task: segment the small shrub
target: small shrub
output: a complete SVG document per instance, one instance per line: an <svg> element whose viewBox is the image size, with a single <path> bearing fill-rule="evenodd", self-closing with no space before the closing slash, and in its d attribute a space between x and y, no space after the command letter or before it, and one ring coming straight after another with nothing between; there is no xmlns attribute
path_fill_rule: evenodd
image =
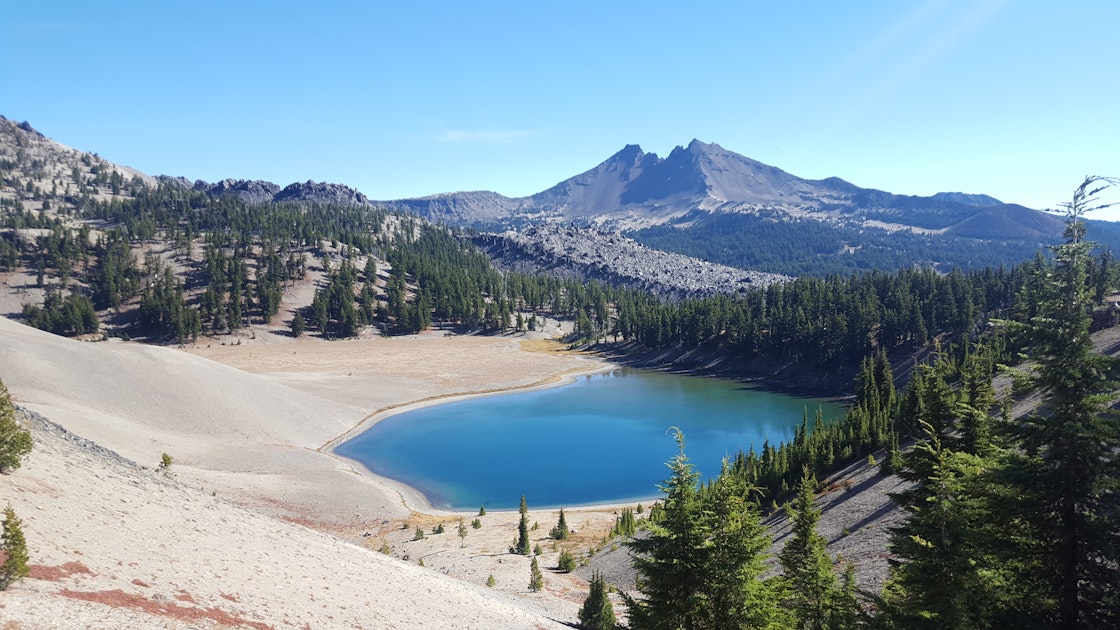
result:
<svg viewBox="0 0 1120 630"><path fill-rule="evenodd" d="M443 523L439 523L432 528L432 534L441 534L445 532L445 528Z"/></svg>
<svg viewBox="0 0 1120 630"><path fill-rule="evenodd" d="M415 541L424 539L425 535L423 529L418 525L416 528L415 533L413 539Z"/></svg>
<svg viewBox="0 0 1120 630"><path fill-rule="evenodd" d="M23 457L32 451L32 437L30 431L22 426L15 416L15 407L5 386L0 381L0 473L16 469L21 466Z"/></svg>
<svg viewBox="0 0 1120 630"><path fill-rule="evenodd" d="M170 469L173 463L173 457L164 451L161 456L161 462L156 466L156 471L163 474L165 477L172 478L175 476Z"/></svg>
<svg viewBox="0 0 1120 630"><path fill-rule="evenodd" d="M577 566L575 558L566 549L561 551L558 561L558 567L560 571L567 573L573 571Z"/></svg>
<svg viewBox="0 0 1120 630"><path fill-rule="evenodd" d="M480 507L478 514L478 516L485 516L486 514L486 509L484 505Z"/></svg>
<svg viewBox="0 0 1120 630"><path fill-rule="evenodd" d="M487 579L486 584L487 587L493 588L497 583L497 582L493 574L490 574Z"/></svg>
<svg viewBox="0 0 1120 630"><path fill-rule="evenodd" d="M5 590L13 583L29 575L27 547L22 530L22 522L16 515L12 507L9 503L3 512L2 533L0 533L0 549L5 553L5 558L0 567L0 591Z"/></svg>
<svg viewBox="0 0 1120 630"><path fill-rule="evenodd" d="M476 529L480 529L482 526L480 519L476 518L471 523L472 528Z"/></svg>

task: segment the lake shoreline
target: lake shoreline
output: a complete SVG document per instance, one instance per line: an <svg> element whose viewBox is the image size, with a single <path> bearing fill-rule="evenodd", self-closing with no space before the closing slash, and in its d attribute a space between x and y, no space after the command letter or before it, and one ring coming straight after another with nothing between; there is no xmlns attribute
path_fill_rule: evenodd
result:
<svg viewBox="0 0 1120 630"><path fill-rule="evenodd" d="M623 378L632 370L632 374L664 375L655 379L678 377L723 383L715 391L701 394L701 400L708 400L712 395L717 397L711 400L722 400L721 388L730 386L734 389L725 391L749 390L757 393L744 395L751 396L742 403L738 402L730 403L735 405L746 404L743 410L754 410L762 415L754 416L768 428L759 429L759 434L748 437L744 433L737 447L744 450L751 448L758 449L766 439L786 440L792 436L785 433L798 422L807 411L812 415L812 408L802 407L784 409L790 402L780 403L775 407L771 393L782 399L797 401L811 396L807 393L797 395L776 391L755 379L731 378L706 374L698 375L686 370L676 370L636 368L610 362L590 369L579 369L535 383L520 386L497 388L488 390L436 396L378 410L365 418L347 431L322 446L319 450L338 460L345 462L354 471L393 491L410 511L436 515L465 515L476 508L469 497L464 501L464 496L458 492L448 490L438 479L455 479L459 482L459 477L446 477L446 471L433 477L414 468L410 474L400 467L389 465L399 473L379 473L370 469L357 457L363 457L361 446L348 449L347 455L339 450L343 445L352 442L384 421L402 414L413 412L439 405L495 397L507 394L521 394L534 391L557 388L564 385L571 385L582 377L618 373L619 378ZM655 489L661 478L649 479L649 490L645 491L627 487L627 482L608 484L603 489L603 494L614 495L603 499L581 500L568 500L572 494L579 496L581 492L569 492L567 496L548 496L548 493L527 493L536 496L539 502L541 494L545 495L544 502L536 504L545 509L578 508L601 509L657 500L661 494ZM408 455L401 455L401 451L380 449L374 446L372 451L366 453L365 460L391 462L397 457L403 462L433 461L429 452L412 452ZM703 462L697 470L704 470L704 475L710 477L719 473L712 469L712 453L704 450L711 450L711 440L700 440L701 448L698 463ZM478 491L479 486L474 486L471 494L480 496L479 501L489 509L499 511L513 509L516 505L492 505L501 501L493 495ZM630 434L621 436L615 435L615 444L627 443L637 439L635 453L649 451L638 447L650 439L648 427L631 439ZM637 416L628 417L624 412L619 418L632 424L634 420L655 418L661 409L674 409L674 404L670 403L663 407L658 405ZM726 409L727 402L717 403L714 408L709 408L707 413L703 413L704 404L700 404L701 418L722 418L722 409ZM649 467L664 463L665 459L659 459L655 462L643 461L638 457L636 462L632 457L629 464L624 463L619 465L638 465L625 470L645 470ZM579 470L594 469L597 464L591 463L613 459L610 454L602 453L597 456L592 452L592 459L580 466ZM675 418L687 418L688 414L678 409L663 419L668 425L678 424ZM542 416L532 414L526 417L540 418L546 421L543 426L550 427L548 420L555 422L554 415L547 410L557 408L546 406ZM812 396L814 404L827 405L844 404L836 399L823 399L818 396ZM675 392L693 391L693 386L681 387L675 379L667 382L674 384L666 387ZM555 453L550 453L547 445L538 453L546 461L554 461L560 456ZM492 424L488 421L478 424L471 421L471 426L485 434L492 429ZM840 409L829 407L826 411L826 421L839 420ZM584 417L588 412L588 405L586 399L582 405L577 403L575 417ZM503 411L491 408L487 414L483 414L483 418L508 417ZM604 395L601 391L592 398L595 402L604 401L609 407L611 399L610 395ZM502 457L483 446L479 456L486 458ZM438 439L428 445L435 445L436 452L448 452L446 443L441 443ZM775 430L774 418L783 418L778 424L785 425L777 436L770 432ZM460 437L454 444L468 445L474 434ZM653 389L640 395L638 399L657 398ZM522 462L514 466L516 470L524 470L523 465L533 466L531 463ZM508 488L495 492L502 497L509 495ZM633 390L634 384L643 381L630 381L630 386L621 391ZM530 474L528 478L540 477L541 471L534 469L536 475ZM434 465L437 470L441 464L427 464L423 468L427 469ZM705 428L701 425L697 430L710 431L711 427ZM733 419L727 427L738 426ZM610 480L616 479L612 473L607 473ZM658 385L663 385L667 381L657 380ZM501 429L498 434L506 434L507 430ZM623 408L629 408L629 403L623 403ZM545 442L536 442L540 444L549 444L547 437ZM553 476L563 473L553 470ZM381 440L367 440L367 444ZM469 482L466 486L457 486L461 489L470 486ZM501 479L512 478L502 474ZM425 422L433 422L430 416ZM731 394L738 400L738 394ZM733 414L743 412L734 410ZM698 392L707 392L705 388ZM535 483L530 481L530 488ZM695 449L692 454L697 457ZM682 395L678 392L677 399ZM685 383L694 381L679 381ZM666 454L667 459L672 454ZM728 456L725 452L722 457Z"/></svg>
<svg viewBox="0 0 1120 630"><path fill-rule="evenodd" d="M619 366L683 375L706 377L748 383L765 391L797 397L828 399L843 404L851 403L853 397L852 392L858 369L842 369L828 370L804 367L804 362L784 362L768 359L734 356L721 352L698 350L686 350L676 347L659 351L640 349L632 342L608 343L584 346L582 350Z"/></svg>
<svg viewBox="0 0 1120 630"><path fill-rule="evenodd" d="M317 450L349 465L356 472L395 492L400 498L405 507L411 511L432 515L460 516L471 511L437 508L422 491L402 481L377 474L357 460L338 453L337 448L387 419L400 414L447 403L506 394L521 393L564 386L575 382L578 377L611 372L622 367L608 364L584 369L578 369L550 377L542 381L522 386L512 386L479 391L438 395L377 410L343 433L322 446ZM629 505L625 502L615 503L594 503L571 507L596 508L611 508ZM569 506L542 506L544 510ZM509 511L498 509L494 511Z"/></svg>

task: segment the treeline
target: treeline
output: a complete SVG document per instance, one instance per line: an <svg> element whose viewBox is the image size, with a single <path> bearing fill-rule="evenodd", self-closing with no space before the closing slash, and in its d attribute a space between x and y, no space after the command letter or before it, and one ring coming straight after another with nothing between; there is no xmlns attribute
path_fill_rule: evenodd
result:
<svg viewBox="0 0 1120 630"><path fill-rule="evenodd" d="M625 295L618 305L617 325L610 331L623 341L632 340L651 348L678 346L688 349L701 347L750 356L758 355L821 365L853 364L875 351L921 346L938 334L972 335L988 316L1007 312L1024 277L1023 267L978 270L966 274L956 270L944 276L932 270L906 270L895 273L874 272L851 276L833 276L824 279L805 277L738 296L721 296L670 304L639 298L632 302Z"/></svg>
<svg viewBox="0 0 1120 630"><path fill-rule="evenodd" d="M135 333L180 340L202 333L218 334L269 321L277 314L285 287L306 277L311 261L322 261L326 275L311 304L292 321L293 332L314 331L325 337L349 337L372 325L385 334L412 334L432 325L493 332L535 329L543 316L571 319L582 342L616 341L623 352L677 348L850 369L872 353L919 347L948 332L955 340L976 337L991 317L1009 317L1016 292L1044 260L1041 256L1026 265L941 274L928 268L821 278L807 277L742 294L673 302L661 301L643 292L549 277L501 274L460 234L416 219L368 207L285 202L253 205L233 196L216 196L169 185L141 190L134 199L91 200L80 208L81 216L115 225L92 239L88 226L75 230L21 212L5 215L11 224L48 223L51 230L23 252L23 262L65 285L71 274L77 274L76 295L87 296L98 310L119 309L126 301L139 298L146 312ZM131 252L158 235L172 244L177 266L175 287L164 280L159 264L139 268ZM1101 297L1116 274L1117 262L1104 255L1089 264L1095 297Z"/></svg>

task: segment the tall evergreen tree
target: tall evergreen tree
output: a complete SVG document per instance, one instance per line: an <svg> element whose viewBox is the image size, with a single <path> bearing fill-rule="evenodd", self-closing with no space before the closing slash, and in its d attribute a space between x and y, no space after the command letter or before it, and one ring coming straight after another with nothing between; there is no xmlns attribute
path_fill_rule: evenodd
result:
<svg viewBox="0 0 1120 630"><path fill-rule="evenodd" d="M1072 628L1114 628L1120 625L1120 540L1120 421L1108 408L1117 387L1118 364L1114 359L1094 353L1089 334L1093 298L1086 274L1091 245L1085 239L1084 214L1111 205L1098 202L1097 193L1120 180L1089 177L1076 189L1072 201L1064 205L1067 215L1066 243L1053 247L1054 261L1037 284L1037 313L1021 328L1028 338L1028 356L1036 362L1031 383L1044 394L1044 410L1010 426L1010 433L1020 448L1008 467L1008 477L1022 498L1018 517L1028 525L1035 544L1025 546L1020 552L1033 556L1031 582L1038 587L1035 600L1054 603L1052 616L1038 620L1039 627Z"/></svg>
<svg viewBox="0 0 1120 630"><path fill-rule="evenodd" d="M570 535L570 531L568 527L563 509L561 509L559 515L558 521L555 527L550 532L550 537L559 540L566 540Z"/></svg>
<svg viewBox="0 0 1120 630"><path fill-rule="evenodd" d="M904 523L892 531L890 549L893 555L890 578L884 588L883 617L896 628L938 630L988 627L999 593L998 565L988 551L988 541L999 534L984 525L994 521L979 485L984 466L981 459L968 453L954 452L945 447L937 429L928 423L923 423L927 437L904 454L904 468L898 475L917 484L910 489L891 497L909 513Z"/></svg>
<svg viewBox="0 0 1120 630"><path fill-rule="evenodd" d="M608 590L600 571L594 571L589 586L589 593L579 611L578 616L580 627L586 630L614 630L617 626L617 619L608 595Z"/></svg>
<svg viewBox="0 0 1120 630"><path fill-rule="evenodd" d="M543 573L541 572L537 558L533 556L530 567L530 576L529 589L533 592L539 592L543 590L544 582Z"/></svg>
<svg viewBox="0 0 1120 630"><path fill-rule="evenodd" d="M631 540L627 544L634 553L634 564L639 576L641 599L625 596L629 613L630 627L635 630L650 629L785 628L790 620L778 606L777 580L760 580L765 568L764 555L771 542L766 530L761 524L757 508L746 500L747 488L738 476L724 473L703 495L698 489L699 476L685 454L683 434L677 429L678 454L668 464L672 474L662 487L665 497L657 519L652 519L648 536Z"/></svg>
<svg viewBox="0 0 1120 630"><path fill-rule="evenodd" d="M518 528L518 538L515 547L515 552L521 555L529 555L531 552L531 543L529 537L529 527L526 513L521 513Z"/></svg>
<svg viewBox="0 0 1120 630"><path fill-rule="evenodd" d="M799 485L797 496L788 511L792 524L792 536L780 553L779 558L787 588L785 604L796 615L798 628L804 630L824 630L830 626L830 619L838 597L836 576L826 549L826 540L815 529L822 512L814 504L815 479L806 470Z"/></svg>
<svg viewBox="0 0 1120 630"><path fill-rule="evenodd" d="M722 474L702 497L702 509L710 541L700 577L707 605L703 609L695 627L708 629L741 628L776 630L792 627L793 617L779 605L782 597L782 579L761 577L767 570L766 558L772 542L768 529L762 524L758 506L746 496L751 490L740 478L729 474Z"/></svg>
<svg viewBox="0 0 1120 630"><path fill-rule="evenodd" d="M626 597L630 626L633 630L694 627L692 620L699 618L706 603L700 578L707 553L709 543L702 519L700 500L697 490L699 476L685 454L683 434L677 429L678 454L667 464L672 474L661 488L665 497L658 522L651 522L648 536L631 540L627 544L634 553L634 565L640 579L639 584L640 599Z"/></svg>

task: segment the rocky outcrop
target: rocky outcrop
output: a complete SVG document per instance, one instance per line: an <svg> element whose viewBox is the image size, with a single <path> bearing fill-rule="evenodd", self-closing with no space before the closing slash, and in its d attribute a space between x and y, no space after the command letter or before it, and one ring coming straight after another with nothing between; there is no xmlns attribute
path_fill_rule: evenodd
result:
<svg viewBox="0 0 1120 630"><path fill-rule="evenodd" d="M162 175L157 178L160 183L182 187L213 195L236 196L248 203L263 203L287 201L295 201L371 206L370 201L365 195L345 185L309 181L302 183L294 183L282 189L278 184L261 180L226 179L213 184L199 179L192 183L185 178Z"/></svg>
<svg viewBox="0 0 1120 630"><path fill-rule="evenodd" d="M214 184L208 184L200 181L195 183L194 190L203 190L212 194L227 195L235 195L250 203L262 203L272 201L281 190L279 186L270 182L259 180L242 180L226 179Z"/></svg>
<svg viewBox="0 0 1120 630"><path fill-rule="evenodd" d="M369 199L363 194L347 186L339 184L314 182L310 180L304 183L292 183L273 196L273 201L304 201L350 205L371 205Z"/></svg>
<svg viewBox="0 0 1120 630"><path fill-rule="evenodd" d="M520 233L512 231L476 235L473 240L494 262L500 269L530 274L545 273L559 277L583 280L594 279L616 286L642 289L659 296L674 299L744 292L752 288L765 287L772 283L790 280L787 276L739 269L649 248L616 233L607 233L588 228L552 226L532 227Z"/></svg>

